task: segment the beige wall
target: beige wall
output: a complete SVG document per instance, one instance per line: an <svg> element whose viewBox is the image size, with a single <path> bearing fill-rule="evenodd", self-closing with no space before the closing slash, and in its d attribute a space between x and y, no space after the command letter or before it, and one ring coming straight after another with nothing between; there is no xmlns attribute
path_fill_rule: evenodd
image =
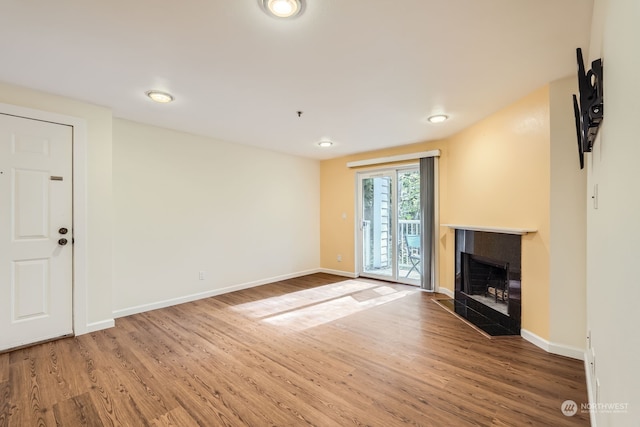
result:
<svg viewBox="0 0 640 427"><path fill-rule="evenodd" d="M111 307L112 289L112 228L113 224L112 205L112 115L109 109L21 87L0 83L0 102L4 103L78 118L87 121L87 146L86 161L87 235L82 237L86 239L87 261L86 270L87 278L86 301L87 329L99 328L103 325L108 325L112 317Z"/></svg>
<svg viewBox="0 0 640 427"><path fill-rule="evenodd" d="M448 144L448 168L447 187L442 189L448 196L448 203L442 208L441 221L445 223L532 229L538 231L522 237L522 328L545 339L549 338L549 191L550 182L549 121L549 87L544 87L451 138ZM447 288L453 285L453 232L449 230L446 235L446 251L442 256L448 259Z"/></svg>
<svg viewBox="0 0 640 427"><path fill-rule="evenodd" d="M114 122L114 154L113 158L115 213L114 256L114 308L116 317L228 291L316 270L319 265L319 162L315 161L123 120L117 118ZM204 280L199 280L199 271L205 272Z"/></svg>
<svg viewBox="0 0 640 427"><path fill-rule="evenodd" d="M442 151L439 165L440 207L440 223L446 223L534 229L538 231L523 238L523 320L524 328L545 339L549 339L549 188L550 184L549 89L544 87L462 132L447 140L410 145L387 150L360 154L321 162L321 267L355 274L355 251L354 222L356 170L347 168L346 163L350 161L437 149ZM440 226L438 238L440 269L439 286L453 291L453 231ZM341 263L336 261L337 254L344 256ZM346 212L346 220L341 217Z"/></svg>
<svg viewBox="0 0 640 427"><path fill-rule="evenodd" d="M426 151L437 149L443 145L440 141L410 145L348 156L322 161L320 165L320 179L321 183L320 200L321 213L320 218L321 237L320 242L320 261L322 268L351 275L356 272L355 245L356 172L370 170L372 167L352 168L347 168L346 163L353 161ZM442 166L446 158L446 154L440 158L440 176L442 177L442 169L446 170L446 166ZM342 262L337 261L337 255L342 255ZM384 167L389 165L380 165Z"/></svg>
<svg viewBox="0 0 640 427"><path fill-rule="evenodd" d="M575 123L573 111L572 94L577 93L577 79L574 76L550 83L551 169L550 218L550 292L549 296L550 316L550 341L584 351L586 330L586 181L587 175L586 170L579 169Z"/></svg>

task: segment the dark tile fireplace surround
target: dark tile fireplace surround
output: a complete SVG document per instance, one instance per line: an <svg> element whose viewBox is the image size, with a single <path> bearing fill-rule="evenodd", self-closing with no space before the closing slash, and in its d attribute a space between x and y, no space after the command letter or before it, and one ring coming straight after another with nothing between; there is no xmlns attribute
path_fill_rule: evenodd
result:
<svg viewBox="0 0 640 427"><path fill-rule="evenodd" d="M521 236L517 234L463 229L455 228L455 288L454 299L446 302L445 306L492 336L520 335L521 307Z"/></svg>

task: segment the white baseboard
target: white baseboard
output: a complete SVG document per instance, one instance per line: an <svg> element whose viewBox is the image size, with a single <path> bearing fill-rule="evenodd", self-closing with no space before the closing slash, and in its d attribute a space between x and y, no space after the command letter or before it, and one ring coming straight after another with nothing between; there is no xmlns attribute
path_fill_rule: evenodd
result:
<svg viewBox="0 0 640 427"><path fill-rule="evenodd" d="M586 383L588 395L588 399L590 406L596 404L596 400L593 394L595 381L591 367L591 359L588 348L584 353L584 364L586 379ZM590 411L590 422L592 427L596 427L597 424L596 411Z"/></svg>
<svg viewBox="0 0 640 427"><path fill-rule="evenodd" d="M304 271L248 282L211 290L194 294L187 295L157 302L115 310L113 312L114 318L118 318L149 311L198 300L236 291L294 278L316 273L321 272L325 272L320 269L313 269Z"/></svg>
<svg viewBox="0 0 640 427"><path fill-rule="evenodd" d="M355 273L329 269L321 268L317 271L323 273L341 276L344 277L352 278L356 278L359 276Z"/></svg>
<svg viewBox="0 0 640 427"><path fill-rule="evenodd" d="M586 350L575 347L554 343L542 338L535 334L525 329L521 329L521 337L540 348L550 353L567 357L579 360L584 360Z"/></svg>
<svg viewBox="0 0 640 427"><path fill-rule="evenodd" d="M90 323L86 325L85 329L82 331L76 331L76 336L77 336L98 331L111 328L115 326L115 319L107 319L102 321Z"/></svg>

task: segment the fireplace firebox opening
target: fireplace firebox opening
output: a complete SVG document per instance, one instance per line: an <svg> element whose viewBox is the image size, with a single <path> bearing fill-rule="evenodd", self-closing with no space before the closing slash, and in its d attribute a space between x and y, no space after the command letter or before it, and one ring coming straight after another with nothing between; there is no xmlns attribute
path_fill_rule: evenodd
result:
<svg viewBox="0 0 640 427"><path fill-rule="evenodd" d="M457 313L491 335L519 335L521 320L521 235L461 229L456 229L455 236L455 297L451 305Z"/></svg>

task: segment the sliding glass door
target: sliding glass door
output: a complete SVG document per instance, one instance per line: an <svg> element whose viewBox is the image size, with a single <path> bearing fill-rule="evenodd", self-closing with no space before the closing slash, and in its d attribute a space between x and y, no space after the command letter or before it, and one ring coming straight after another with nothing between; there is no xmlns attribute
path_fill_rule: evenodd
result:
<svg viewBox="0 0 640 427"><path fill-rule="evenodd" d="M395 169L359 174L358 184L359 218L359 231L358 229L360 275L370 277L416 285L420 285L421 274L420 185L420 176L418 166L407 168Z"/></svg>
<svg viewBox="0 0 640 427"><path fill-rule="evenodd" d="M394 250L393 239L394 235L393 222L393 176L386 173L381 173L371 176L362 176L360 185L362 208L361 212L362 256L362 274L376 276L387 279L393 279L395 275L393 259Z"/></svg>

